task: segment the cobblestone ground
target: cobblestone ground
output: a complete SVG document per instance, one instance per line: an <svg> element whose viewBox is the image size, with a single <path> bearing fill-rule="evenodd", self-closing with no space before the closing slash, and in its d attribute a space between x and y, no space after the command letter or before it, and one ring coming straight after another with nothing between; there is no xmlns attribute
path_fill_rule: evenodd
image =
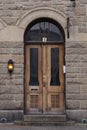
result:
<svg viewBox="0 0 87 130"><path fill-rule="evenodd" d="M17 125L19 126L13 125L0 125L0 130L87 130L87 125L71 126L21 126Z"/></svg>

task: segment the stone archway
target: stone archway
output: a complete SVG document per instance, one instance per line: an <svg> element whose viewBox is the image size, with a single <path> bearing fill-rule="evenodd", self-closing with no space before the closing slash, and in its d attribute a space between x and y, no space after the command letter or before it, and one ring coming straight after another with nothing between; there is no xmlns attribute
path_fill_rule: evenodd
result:
<svg viewBox="0 0 87 130"><path fill-rule="evenodd" d="M46 7L39 7L41 8L37 8L32 10L28 12L17 22L16 26L19 26L17 27L24 29L22 30L26 30L27 26L31 23L33 23L31 22L37 19L45 17L45 18L52 19L59 23L61 26L62 24L62 29L63 27L65 34L66 32L66 19L65 15L60 12L59 11L52 8ZM29 55L30 52L27 50L30 50L30 47L26 47L29 49L25 49L28 51L24 52L27 54L25 55ZM24 120L25 119L26 122L26 119L32 120L32 117L30 117L30 114L28 118L25 116ZM37 101L38 100L37 95L34 95L35 100ZM37 90L38 91L37 87L35 90L35 88L30 90L34 91L32 90L36 91ZM38 53L41 53L40 47L37 47L40 52ZM65 120L66 118L64 115L62 119ZM61 47L60 48L58 44L57 49L58 51L58 47L59 48L63 49ZM55 98L59 97L55 95L56 96L52 96ZM48 119L49 121L50 117L48 114ZM56 117L55 120L56 121L58 117ZM56 47L54 46L53 46L54 48ZM52 49L50 48L49 48L50 50ZM59 52L62 53L62 51ZM43 53L42 55L44 56ZM41 118L43 118L42 116ZM45 55L45 52L44 53Z"/></svg>
<svg viewBox="0 0 87 130"><path fill-rule="evenodd" d="M57 22L61 24L64 30L66 30L66 24L67 26L66 20L66 16L64 14L57 10L53 8L47 7L38 7L40 8L36 8L31 10L22 16L20 20L18 21L16 25L19 27L24 29L25 30L28 25L33 21L36 19L43 17L45 17L53 19Z"/></svg>
<svg viewBox="0 0 87 130"><path fill-rule="evenodd" d="M65 112L65 108L64 87L64 76L63 72L64 58L64 48L65 38L64 33L62 29L58 23L57 23L52 19L45 18L41 18L34 21L29 25L25 31L24 39L25 47L25 114L32 114L30 113L39 114L45 114L43 113L50 114L62 114Z"/></svg>

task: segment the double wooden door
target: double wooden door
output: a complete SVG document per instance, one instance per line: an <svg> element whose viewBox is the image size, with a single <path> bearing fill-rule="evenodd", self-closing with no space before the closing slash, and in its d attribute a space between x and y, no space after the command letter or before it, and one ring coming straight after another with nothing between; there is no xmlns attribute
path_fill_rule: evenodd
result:
<svg viewBox="0 0 87 130"><path fill-rule="evenodd" d="M65 106L64 103L64 79L63 68L64 56L63 45L60 44L56 45L52 44L54 45L26 45L25 52L25 114L29 114L33 113L38 114L42 113L49 114L56 114L63 113L64 111Z"/></svg>

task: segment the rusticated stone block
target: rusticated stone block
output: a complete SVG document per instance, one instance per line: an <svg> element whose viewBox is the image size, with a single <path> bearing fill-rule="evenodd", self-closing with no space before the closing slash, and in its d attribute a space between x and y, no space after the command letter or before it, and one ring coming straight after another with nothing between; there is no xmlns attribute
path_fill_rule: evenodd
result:
<svg viewBox="0 0 87 130"><path fill-rule="evenodd" d="M5 17L12 17L13 15L11 11L9 10L3 10L2 14L4 18Z"/></svg>
<svg viewBox="0 0 87 130"><path fill-rule="evenodd" d="M87 84L87 79L85 78L67 78L66 83L69 84L74 84L72 85L79 84L77 85Z"/></svg>
<svg viewBox="0 0 87 130"><path fill-rule="evenodd" d="M2 124L2 119L5 118L6 120L6 122L11 122L15 120L23 120L23 110L0 110L0 121Z"/></svg>
<svg viewBox="0 0 87 130"><path fill-rule="evenodd" d="M24 105L23 101L19 100L21 101L11 100L3 100L1 101L0 99L0 110L22 110L24 108L23 103Z"/></svg>
<svg viewBox="0 0 87 130"><path fill-rule="evenodd" d="M80 104L78 100L67 100L66 103L66 108L69 109L79 109L80 108Z"/></svg>
<svg viewBox="0 0 87 130"><path fill-rule="evenodd" d="M80 108L83 109L87 109L87 100L80 100Z"/></svg>
<svg viewBox="0 0 87 130"><path fill-rule="evenodd" d="M63 4L64 1L58 0L52 0L52 3L55 4Z"/></svg>
<svg viewBox="0 0 87 130"><path fill-rule="evenodd" d="M7 54L9 55L3 54L5 55L0 55L0 62L2 63L6 63L7 60L7 63L9 59L14 59L12 60L16 63L24 63L24 56L22 55L17 55Z"/></svg>
<svg viewBox="0 0 87 130"><path fill-rule="evenodd" d="M82 69L86 68L87 63L85 62L78 62L80 63L76 62L75 63L73 62L67 62L66 64L67 68L71 67L75 68L73 67L80 67Z"/></svg>
<svg viewBox="0 0 87 130"><path fill-rule="evenodd" d="M85 6L78 6L75 11L76 15L78 16L85 15L86 14L86 10Z"/></svg>
<svg viewBox="0 0 87 130"><path fill-rule="evenodd" d="M76 18L71 18L71 21L74 27L75 26L77 25L77 27L80 23L81 25L80 17L74 17Z"/></svg>
<svg viewBox="0 0 87 130"><path fill-rule="evenodd" d="M83 94L87 93L87 85L80 85L80 90L82 94Z"/></svg>
<svg viewBox="0 0 87 130"><path fill-rule="evenodd" d="M82 119L87 119L87 110L81 110L77 109L79 110L66 110L67 117L70 119L78 121L82 121Z"/></svg>
<svg viewBox="0 0 87 130"><path fill-rule="evenodd" d="M86 72L87 72L87 68L84 68L84 71L82 71L83 69L81 71L84 73L79 72L79 73L74 73L72 72L72 73L68 73L66 74L66 78L84 78L87 77L87 73ZM84 72L85 71L85 72Z"/></svg>
<svg viewBox="0 0 87 130"><path fill-rule="evenodd" d="M16 42L12 41L14 42L0 42L0 48L24 48L24 43L22 42Z"/></svg>
<svg viewBox="0 0 87 130"><path fill-rule="evenodd" d="M87 48L87 46L86 42L82 42L80 41L78 42L74 41L70 41L72 42L68 42L66 45L66 48Z"/></svg>
<svg viewBox="0 0 87 130"><path fill-rule="evenodd" d="M83 4L87 4L87 0L83 0L85 1L81 0L79 1Z"/></svg>
<svg viewBox="0 0 87 130"><path fill-rule="evenodd" d="M11 85L0 85L0 94L23 94L23 87L25 86L21 85L15 85L11 84L13 85L9 84Z"/></svg>
<svg viewBox="0 0 87 130"><path fill-rule="evenodd" d="M17 22L18 18L19 17L2 17L3 20L9 25L13 25Z"/></svg>
<svg viewBox="0 0 87 130"><path fill-rule="evenodd" d="M11 0L7 1L9 0L4 0L4 4L14 4L15 2L15 0Z"/></svg>
<svg viewBox="0 0 87 130"><path fill-rule="evenodd" d="M0 81L0 85L23 85L23 79L6 79L8 80L3 79Z"/></svg>
<svg viewBox="0 0 87 130"><path fill-rule="evenodd" d="M66 86L66 93L74 93L75 94L80 93L80 86L79 85L75 85L71 84L71 85L66 84L67 88Z"/></svg>
<svg viewBox="0 0 87 130"><path fill-rule="evenodd" d="M23 94L18 93L20 94L10 94L10 91L9 94L5 93L6 94L0 94L0 101L9 100L10 103L11 100L18 101L23 101Z"/></svg>
<svg viewBox="0 0 87 130"><path fill-rule="evenodd" d="M67 48L66 51L67 56L68 55L72 54L85 55L87 51L87 48L77 48L79 49L75 48Z"/></svg>
<svg viewBox="0 0 87 130"><path fill-rule="evenodd" d="M84 94L78 93L79 94L71 93L73 94L69 93L71 94L66 94L66 99L69 100L87 100L87 94L83 93Z"/></svg>
<svg viewBox="0 0 87 130"><path fill-rule="evenodd" d="M2 2L2 0L0 0L0 5Z"/></svg>
<svg viewBox="0 0 87 130"><path fill-rule="evenodd" d="M66 67L66 73L80 73L81 72L81 68L79 67L74 67L76 66L72 67Z"/></svg>
<svg viewBox="0 0 87 130"><path fill-rule="evenodd" d="M24 53L24 52L23 48L0 48L0 54L8 54L6 55L11 54L15 55L14 54L16 55L19 54L20 55Z"/></svg>
<svg viewBox="0 0 87 130"><path fill-rule="evenodd" d="M87 62L87 57L85 53L85 55L81 55L74 54L70 55L66 55L66 62Z"/></svg>

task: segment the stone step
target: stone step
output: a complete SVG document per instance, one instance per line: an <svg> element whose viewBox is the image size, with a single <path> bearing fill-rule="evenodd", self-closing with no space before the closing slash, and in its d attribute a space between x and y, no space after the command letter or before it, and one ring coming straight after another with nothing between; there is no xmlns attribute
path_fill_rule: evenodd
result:
<svg viewBox="0 0 87 130"><path fill-rule="evenodd" d="M60 126L58 125L62 126L60 125L64 126L68 126L79 125L74 122L76 121L72 121L58 122L59 121L55 122L49 122L51 123L45 122L46 123L42 122L35 122L31 123L33 122L21 121L22 120L19 121L18 120L14 121L14 124L17 125L27 125L40 126L44 126L48 125L46 126L50 125L54 126L52 125L56 125Z"/></svg>
<svg viewBox="0 0 87 130"><path fill-rule="evenodd" d="M39 123L42 124L56 124L60 122L66 122L66 115L24 115L24 122L28 122L32 124L32 123L36 124L34 123L39 124Z"/></svg>

